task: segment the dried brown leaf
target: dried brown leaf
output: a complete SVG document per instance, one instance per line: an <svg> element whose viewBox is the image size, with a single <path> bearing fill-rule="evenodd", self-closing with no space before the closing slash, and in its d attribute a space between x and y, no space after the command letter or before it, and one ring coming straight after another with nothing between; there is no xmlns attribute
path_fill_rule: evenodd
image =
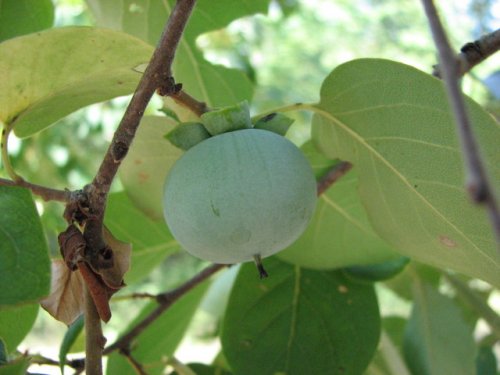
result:
<svg viewBox="0 0 500 375"><path fill-rule="evenodd" d="M124 286L123 280L125 273L129 270L132 245L121 241L115 238L111 232L104 226L103 234L106 242L113 252L113 267L106 269L102 269L98 272L101 276L105 284L112 289L119 289Z"/></svg>
<svg viewBox="0 0 500 375"><path fill-rule="evenodd" d="M56 319L69 325L75 321L84 311L84 283L79 272L73 272L68 268L62 259L52 260L51 292L48 297L41 301L41 306L47 311Z"/></svg>

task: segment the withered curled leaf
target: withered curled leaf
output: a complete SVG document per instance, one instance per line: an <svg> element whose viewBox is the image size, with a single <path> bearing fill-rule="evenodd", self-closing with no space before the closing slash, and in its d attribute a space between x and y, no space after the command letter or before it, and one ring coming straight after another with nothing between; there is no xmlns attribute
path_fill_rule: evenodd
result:
<svg viewBox="0 0 500 375"><path fill-rule="evenodd" d="M52 261L51 291L49 295L41 301L41 306L47 311L56 319L68 325L74 322L84 311L84 283L79 272L73 272L68 268L63 260L58 259Z"/></svg>

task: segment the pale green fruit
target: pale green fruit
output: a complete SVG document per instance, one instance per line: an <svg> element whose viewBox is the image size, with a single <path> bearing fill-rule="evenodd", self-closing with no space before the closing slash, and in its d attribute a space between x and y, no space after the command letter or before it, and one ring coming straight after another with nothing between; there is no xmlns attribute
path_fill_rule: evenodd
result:
<svg viewBox="0 0 500 375"><path fill-rule="evenodd" d="M266 257L283 249L295 241L305 229L313 213L316 201L316 183L311 167L299 149L284 137L265 130L249 129L225 133L203 141L187 151L175 164L167 178L164 190L164 216L173 235L184 248L193 255L212 262L229 264L253 260L255 256Z"/></svg>

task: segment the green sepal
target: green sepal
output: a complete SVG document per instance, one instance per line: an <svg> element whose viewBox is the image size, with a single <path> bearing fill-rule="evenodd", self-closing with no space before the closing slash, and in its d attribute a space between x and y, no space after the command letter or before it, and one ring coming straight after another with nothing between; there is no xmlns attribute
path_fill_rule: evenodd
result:
<svg viewBox="0 0 500 375"><path fill-rule="evenodd" d="M195 122L185 122L187 123L182 123L176 127L165 136L173 145L185 151L189 149L202 141L210 137L209 133L203 125L203 124Z"/></svg>
<svg viewBox="0 0 500 375"><path fill-rule="evenodd" d="M201 115L201 119L206 129L213 136L228 132L252 128L253 126L251 121L248 103L247 101L243 101L234 106L227 107L207 112Z"/></svg>
<svg viewBox="0 0 500 375"><path fill-rule="evenodd" d="M294 121L294 120L280 113L272 113L258 119L255 123L254 128L259 129L270 131L276 133L280 135L285 136L288 130Z"/></svg>
<svg viewBox="0 0 500 375"><path fill-rule="evenodd" d="M347 267L343 269L343 272L346 277L353 281L362 282L375 282L390 279L402 271L411 260L407 257L402 256L397 258L380 263L368 265Z"/></svg>
<svg viewBox="0 0 500 375"><path fill-rule="evenodd" d="M59 350L59 358L61 373L64 373L63 369L66 362L66 357L71 348L82 331L84 324L84 319L82 314L76 321L71 324L65 334Z"/></svg>

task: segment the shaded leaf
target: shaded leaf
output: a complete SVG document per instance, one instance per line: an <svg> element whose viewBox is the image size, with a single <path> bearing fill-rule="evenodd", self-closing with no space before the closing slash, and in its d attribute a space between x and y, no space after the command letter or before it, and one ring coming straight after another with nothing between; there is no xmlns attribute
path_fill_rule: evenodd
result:
<svg viewBox="0 0 500 375"><path fill-rule="evenodd" d="M407 364L414 375L426 375L441 374L468 375L475 373L475 362L476 350L472 334L472 328L465 323L460 310L449 298L442 295L415 273L413 285L414 306L405 330L403 348Z"/></svg>
<svg viewBox="0 0 500 375"><path fill-rule="evenodd" d="M119 171L119 176L127 194L135 205L146 214L152 218L158 220L163 219L163 186L167 175L174 162L184 153L163 137L175 128L176 123L166 117L147 116L143 118L137 132L132 145Z"/></svg>
<svg viewBox="0 0 500 375"><path fill-rule="evenodd" d="M8 358L7 354L7 350L4 342L1 338L0 340L0 366L6 363L7 363L7 358Z"/></svg>
<svg viewBox="0 0 500 375"><path fill-rule="evenodd" d="M177 347L184 336L186 330L210 282L205 281L183 296L156 320L141 333L134 341L134 345L131 349L131 354L135 360L142 364L150 375L161 374L166 365L165 361L162 361L165 357L173 355ZM115 352L109 356L108 365L106 371L107 374L133 375L137 374L134 369L121 354ZM131 324L123 331L126 332L133 327L159 305L155 302L150 302Z"/></svg>
<svg viewBox="0 0 500 375"><path fill-rule="evenodd" d="M83 330L84 324L84 316L80 314L80 317L69 326L65 334L59 350L59 362L62 375L64 372L64 368L66 361L66 357L69 352L79 336Z"/></svg>
<svg viewBox="0 0 500 375"><path fill-rule="evenodd" d="M221 340L225 356L232 369L238 374L258 374L263 375L279 373L294 374L362 374L375 352L380 332L380 321L377 302L372 286L351 283L336 272L312 271L288 265L273 258L266 258L265 265L270 277L264 280L258 279L254 264L243 264L231 293L222 329Z"/></svg>
<svg viewBox="0 0 500 375"><path fill-rule="evenodd" d="M232 373L223 369L224 368L217 367L212 365L208 365L200 363L191 363L187 365L196 375L231 375ZM186 374L181 374L175 371L171 374L174 375L184 375Z"/></svg>
<svg viewBox="0 0 500 375"><path fill-rule="evenodd" d="M0 1L0 42L13 37L38 31L51 27L54 20L54 6L51 0L15 0Z"/></svg>
<svg viewBox="0 0 500 375"><path fill-rule="evenodd" d="M52 261L52 274L51 291L49 296L41 301L41 306L56 319L68 325L72 324L84 311L84 282L79 272L72 272L66 265L63 260L57 259Z"/></svg>
<svg viewBox="0 0 500 375"><path fill-rule="evenodd" d="M342 65L335 69L323 83L320 103L316 108L321 112L314 117L313 138L327 156L353 162L359 176L359 194L372 224L379 235L401 253L425 263L442 268L451 268L500 286L500 258L485 211L471 204L463 187L463 173L461 153L457 140L453 118L449 110L446 95L441 81L411 67L391 61L375 59L360 59ZM500 186L500 155L498 151L500 128L488 113L468 98L467 106L494 186Z"/></svg>
<svg viewBox="0 0 500 375"><path fill-rule="evenodd" d="M132 69L139 64L149 61L153 48L141 41L126 34L104 29L85 27L68 27L49 30L9 40L0 44L0 121L13 128L16 136L27 137L47 127L59 119L80 108L90 104L131 93L136 87L141 75Z"/></svg>
<svg viewBox="0 0 500 375"><path fill-rule="evenodd" d="M34 324L38 313L39 308L37 304L28 304L24 305L2 308L0 310L0 339L5 343L7 354L14 352L18 346L30 331Z"/></svg>
<svg viewBox="0 0 500 375"><path fill-rule="evenodd" d="M476 375L498 375L497 368L497 359L494 352L492 347L486 346L481 346L477 355L476 360Z"/></svg>
<svg viewBox="0 0 500 375"><path fill-rule="evenodd" d="M360 265L381 262L399 257L374 231L369 221L357 191L358 179L358 172L354 167L318 198L314 215L306 230L297 241L283 251L276 255L281 259L303 267L321 269L330 269L354 265ZM336 162L323 158L310 143L303 146L303 150L315 172L324 174Z"/></svg>
<svg viewBox="0 0 500 375"><path fill-rule="evenodd" d="M26 375L29 364L29 358L25 356L22 356L4 365L0 366L0 375Z"/></svg>
<svg viewBox="0 0 500 375"><path fill-rule="evenodd" d="M411 260L406 257L399 257L385 262L361 266L352 266L344 268L342 271L346 277L354 281L365 282L375 282L389 279L397 275L398 273L402 272L409 262Z"/></svg>
<svg viewBox="0 0 500 375"><path fill-rule="evenodd" d="M178 250L179 246L172 236L163 220L159 221L153 221L138 210L134 206L130 200L124 192L110 194L106 210L105 219L105 223L114 236L123 241L130 242L133 250L131 256L131 269L125 274L125 282L130 284L134 283L147 276L153 269L159 265L164 258Z"/></svg>
<svg viewBox="0 0 500 375"><path fill-rule="evenodd" d="M36 301L40 298L48 294L50 285L50 263L46 241L35 205L29 190L23 188L0 186L0 285L9 285L9 287L0 289L0 306Z"/></svg>

